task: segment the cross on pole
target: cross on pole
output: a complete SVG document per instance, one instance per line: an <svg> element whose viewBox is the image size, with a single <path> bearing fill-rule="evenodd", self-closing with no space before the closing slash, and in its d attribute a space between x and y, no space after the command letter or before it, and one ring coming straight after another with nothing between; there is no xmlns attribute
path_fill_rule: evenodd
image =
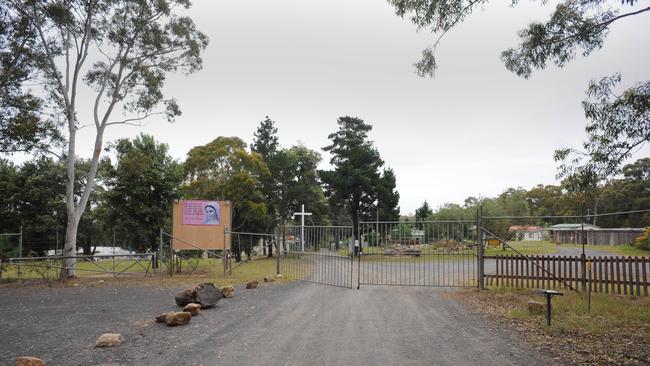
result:
<svg viewBox="0 0 650 366"><path fill-rule="evenodd" d="M304 251L305 249L304 234L304 224L305 216L310 216L313 214L305 212L305 208L303 203L301 206L301 212L294 213L293 216L301 216L301 251L305 252Z"/></svg>

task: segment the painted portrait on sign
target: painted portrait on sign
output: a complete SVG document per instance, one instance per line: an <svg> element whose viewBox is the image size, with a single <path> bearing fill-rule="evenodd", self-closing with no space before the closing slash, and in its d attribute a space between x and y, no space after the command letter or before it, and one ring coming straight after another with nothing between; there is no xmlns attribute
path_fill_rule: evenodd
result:
<svg viewBox="0 0 650 366"><path fill-rule="evenodd" d="M188 225L220 225L220 204L216 201L183 201L183 224Z"/></svg>

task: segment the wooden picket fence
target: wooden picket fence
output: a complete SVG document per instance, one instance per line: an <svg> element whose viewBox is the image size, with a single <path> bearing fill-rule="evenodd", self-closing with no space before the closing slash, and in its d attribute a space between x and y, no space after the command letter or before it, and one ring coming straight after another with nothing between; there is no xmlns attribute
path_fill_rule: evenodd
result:
<svg viewBox="0 0 650 366"><path fill-rule="evenodd" d="M648 296L648 275L650 263L650 258L644 257L634 257L604 256L591 258L591 271L587 271L587 263L583 264L580 256L553 256L531 255L529 260L522 256L485 256L486 260L494 259L496 263L496 274L485 274L486 284L493 285L520 288L545 288L568 289L567 285L582 291L587 290L590 282L592 291L598 293L609 293L634 296ZM544 268L546 272L540 268Z"/></svg>

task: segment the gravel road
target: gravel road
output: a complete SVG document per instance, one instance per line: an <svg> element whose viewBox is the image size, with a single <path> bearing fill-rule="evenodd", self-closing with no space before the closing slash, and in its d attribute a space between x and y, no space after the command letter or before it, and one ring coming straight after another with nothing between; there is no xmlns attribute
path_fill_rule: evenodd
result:
<svg viewBox="0 0 650 366"><path fill-rule="evenodd" d="M152 322L154 316L161 312L174 309L173 295L179 288L139 287L94 287L30 289L0 289L0 364L12 365L20 354L41 357L50 365L329 365L546 365L551 364L548 359L524 346L514 333L486 319L468 313L464 306L448 298L446 289L422 287L367 286L357 290L298 282L287 284L276 284L252 290L237 288L234 298L220 301L215 309L206 309L187 326L171 328ZM110 349L97 349L93 347L96 337L103 332L120 332L125 340L121 347Z"/></svg>

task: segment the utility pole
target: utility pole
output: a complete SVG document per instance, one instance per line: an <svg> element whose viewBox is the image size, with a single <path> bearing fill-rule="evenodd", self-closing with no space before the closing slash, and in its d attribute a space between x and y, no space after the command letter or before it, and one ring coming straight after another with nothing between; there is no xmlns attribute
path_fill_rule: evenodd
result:
<svg viewBox="0 0 650 366"><path fill-rule="evenodd" d="M303 203L301 206L301 212L293 214L294 218L296 216L301 216L301 251L304 252L305 250L304 232L305 222L305 216L310 216L313 214L305 212L305 208Z"/></svg>

